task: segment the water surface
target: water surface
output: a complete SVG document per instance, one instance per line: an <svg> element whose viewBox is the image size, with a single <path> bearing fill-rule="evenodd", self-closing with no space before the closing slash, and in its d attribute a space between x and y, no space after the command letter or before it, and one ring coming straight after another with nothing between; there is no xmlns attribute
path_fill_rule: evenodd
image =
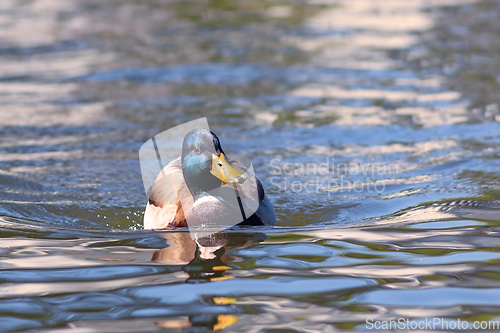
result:
<svg viewBox="0 0 500 333"><path fill-rule="evenodd" d="M369 329L365 320L444 318L447 322L500 320L500 272L498 268L500 132L498 101L498 3L494 1L437 0L387 1L364 0L334 1L183 1L7 0L0 3L0 234L0 329L4 331L70 332L128 332L174 330L199 330L320 332ZM219 250L212 254L196 247L186 230L155 232L141 230L145 199L137 152L144 142L161 131L206 116L228 154L249 156L277 212L278 228L231 229L219 236Z"/></svg>

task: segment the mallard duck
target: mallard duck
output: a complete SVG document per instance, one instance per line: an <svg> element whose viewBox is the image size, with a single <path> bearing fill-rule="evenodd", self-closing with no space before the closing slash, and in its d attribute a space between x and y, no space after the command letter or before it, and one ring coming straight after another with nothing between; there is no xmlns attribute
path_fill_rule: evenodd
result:
<svg viewBox="0 0 500 333"><path fill-rule="evenodd" d="M262 184L253 174L249 166L233 159L228 159L221 146L220 141L216 134L206 129L195 129L186 134L183 143L181 156L170 163L160 172L151 190L144 216L144 229L158 229L174 227L185 227L195 221L197 226L208 226L220 224L231 225L276 225L276 219L274 209L265 194Z"/></svg>

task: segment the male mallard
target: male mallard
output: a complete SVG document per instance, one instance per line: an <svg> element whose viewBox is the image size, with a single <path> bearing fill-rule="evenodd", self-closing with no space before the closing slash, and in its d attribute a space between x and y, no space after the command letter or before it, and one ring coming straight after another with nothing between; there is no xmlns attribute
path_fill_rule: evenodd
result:
<svg viewBox="0 0 500 333"><path fill-rule="evenodd" d="M222 224L233 225L237 224L248 225L276 225L275 213L270 201L266 196L261 182L249 171L248 167L235 160L227 158L215 133L205 129L196 129L189 132L184 138L181 156L167 165L159 174L151 190L144 217L144 229L158 229L172 227L187 227L187 221L196 221L197 226Z"/></svg>

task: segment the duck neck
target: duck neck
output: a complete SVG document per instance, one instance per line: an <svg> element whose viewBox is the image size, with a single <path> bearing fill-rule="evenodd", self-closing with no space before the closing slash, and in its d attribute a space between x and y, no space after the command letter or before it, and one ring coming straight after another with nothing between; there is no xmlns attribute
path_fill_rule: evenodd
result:
<svg viewBox="0 0 500 333"><path fill-rule="evenodd" d="M200 198L207 195L218 196L219 196L220 190L220 186L209 190L205 190L197 187L193 188L189 188L194 200L195 201Z"/></svg>

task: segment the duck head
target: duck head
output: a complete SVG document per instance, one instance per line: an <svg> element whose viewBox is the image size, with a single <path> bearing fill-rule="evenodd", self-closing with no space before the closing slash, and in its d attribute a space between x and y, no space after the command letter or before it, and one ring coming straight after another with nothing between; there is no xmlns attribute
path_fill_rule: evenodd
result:
<svg viewBox="0 0 500 333"><path fill-rule="evenodd" d="M219 188L224 183L241 183L245 181L246 177L229 165L225 154L221 146L220 141L216 134L206 129L195 129L186 134L183 143L181 160L182 164L183 175L187 186L195 199L206 192Z"/></svg>

